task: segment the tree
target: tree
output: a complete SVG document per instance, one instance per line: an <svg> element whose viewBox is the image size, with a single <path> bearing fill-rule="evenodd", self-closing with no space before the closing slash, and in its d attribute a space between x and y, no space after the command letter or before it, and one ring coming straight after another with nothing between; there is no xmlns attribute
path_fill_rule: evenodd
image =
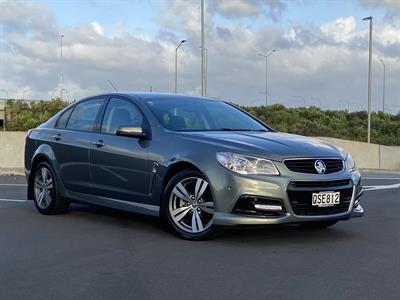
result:
<svg viewBox="0 0 400 300"><path fill-rule="evenodd" d="M16 100L8 100L6 105L7 109L7 118L6 129L10 131L25 131L29 129L34 128L41 124L45 122L55 114L62 109L68 105L68 103L58 98L48 101L39 101L31 102Z"/></svg>

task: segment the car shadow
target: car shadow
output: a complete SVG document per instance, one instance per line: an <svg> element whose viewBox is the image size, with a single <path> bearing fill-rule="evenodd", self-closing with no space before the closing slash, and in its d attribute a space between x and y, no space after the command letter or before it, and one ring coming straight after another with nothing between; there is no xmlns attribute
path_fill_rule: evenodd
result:
<svg viewBox="0 0 400 300"><path fill-rule="evenodd" d="M332 227L324 229L316 229L304 228L296 224L261 226L255 226L222 228L220 232L213 240L203 241L199 243L228 243L233 245L246 243L250 244L263 242L276 245L283 244L290 244L331 243L337 241L350 240L363 237L362 231L355 231L351 223L346 221L342 221ZM115 226L129 230L140 231L160 237L163 235L167 238L176 239L186 243L190 241L178 238L162 220L161 218L128 212L105 207L83 204L77 204L75 203L70 206L69 214L81 217L88 221L109 226Z"/></svg>
<svg viewBox="0 0 400 300"><path fill-rule="evenodd" d="M144 227L149 225L152 227L158 227L162 226L162 220L157 217L134 213L115 209L111 208L81 203L73 203L70 207L68 213L78 217L82 215L86 219L96 222L112 226L116 226L126 228L133 228Z"/></svg>
<svg viewBox="0 0 400 300"><path fill-rule="evenodd" d="M317 229L305 228L295 224L273 225L262 227L229 228L225 230L223 234L218 239L219 241L232 244L247 243L255 243L260 244L260 241L264 241L265 243L277 245L290 244L319 244L336 242L337 241L352 240L356 238L360 238L359 232L355 232L352 228L346 227L345 222L339 223L329 228L323 229Z"/></svg>

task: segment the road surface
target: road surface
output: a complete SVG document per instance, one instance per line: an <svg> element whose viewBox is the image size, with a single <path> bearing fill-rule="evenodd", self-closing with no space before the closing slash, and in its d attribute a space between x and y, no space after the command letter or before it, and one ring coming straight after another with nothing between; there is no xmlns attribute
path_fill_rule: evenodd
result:
<svg viewBox="0 0 400 300"><path fill-rule="evenodd" d="M366 212L363 218L341 222L327 230L307 230L295 225L279 227L235 229L227 231L215 240L202 242L185 241L169 233L156 218L84 205L73 205L67 214L55 216L46 216L38 214L32 201L25 201L26 189L24 177L0 177L0 299L271 299L400 299L400 175L367 173L363 182L366 192L362 202Z"/></svg>

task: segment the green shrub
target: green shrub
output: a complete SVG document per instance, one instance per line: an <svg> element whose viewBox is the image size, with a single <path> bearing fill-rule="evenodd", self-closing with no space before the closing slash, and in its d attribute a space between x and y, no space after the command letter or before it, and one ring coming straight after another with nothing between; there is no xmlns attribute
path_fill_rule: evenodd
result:
<svg viewBox="0 0 400 300"><path fill-rule="evenodd" d="M319 136L332 137L359 141L363 142L367 140L367 114L365 111L357 112L349 112L344 110L336 111L329 110L323 111L316 107L302 108L287 108L282 105L276 104L268 107L262 106L255 107L245 106L241 107L269 125L276 130L285 132L310 136ZM400 146L400 113L396 115L380 112L373 112L371 115L371 142L384 145L395 145Z"/></svg>
<svg viewBox="0 0 400 300"><path fill-rule="evenodd" d="M37 101L29 103L27 102L16 100L8 100L6 112L7 116L6 129L10 131L25 131L29 129L34 128L46 121L55 114L62 109L68 105L68 103L59 99L55 99L50 101Z"/></svg>
<svg viewBox="0 0 400 300"><path fill-rule="evenodd" d="M240 106L244 109L269 125L276 130L284 132L304 135L309 136L320 136L340 138L365 142L367 139L367 114L365 111L357 112L348 112L344 110L336 111L329 110L323 111L317 107L301 108L287 108L282 105L276 104L268 107L262 106ZM68 103L59 99L54 99L50 101L33 102L29 104L21 101L11 100L7 101L7 115L9 120L7 123L7 130L24 131L36 127L47 120L56 113L67 105ZM379 112L373 112L371 116L371 142L384 145L395 145L400 146L400 113L395 115Z"/></svg>

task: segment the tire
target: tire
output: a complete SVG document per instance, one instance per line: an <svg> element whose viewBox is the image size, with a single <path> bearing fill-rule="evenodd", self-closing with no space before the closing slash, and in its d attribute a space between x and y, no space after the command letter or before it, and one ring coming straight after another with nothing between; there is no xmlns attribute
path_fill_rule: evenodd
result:
<svg viewBox="0 0 400 300"><path fill-rule="evenodd" d="M39 212L46 215L50 215L64 213L68 209L70 202L60 196L58 190L59 184L56 177L53 169L49 163L45 162L40 162L36 167L34 171L33 185L33 189L34 201L36 207Z"/></svg>
<svg viewBox="0 0 400 300"><path fill-rule="evenodd" d="M328 221L312 221L308 222L300 223L301 226L305 228L316 229L324 229L334 225L339 221L337 220L330 220Z"/></svg>
<svg viewBox="0 0 400 300"><path fill-rule="evenodd" d="M215 237L219 231L213 223L214 203L209 184L205 176L200 172L192 170L186 170L178 173L168 182L163 194L162 211L162 215L164 219L174 231L181 237L185 239L196 240L206 240Z"/></svg>

